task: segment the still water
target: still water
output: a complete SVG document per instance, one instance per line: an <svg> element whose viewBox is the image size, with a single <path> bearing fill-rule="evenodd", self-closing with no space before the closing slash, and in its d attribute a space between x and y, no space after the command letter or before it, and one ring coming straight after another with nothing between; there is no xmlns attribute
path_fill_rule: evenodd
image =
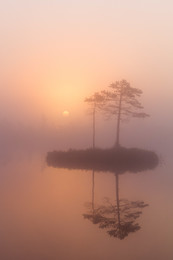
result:
<svg viewBox="0 0 173 260"><path fill-rule="evenodd" d="M156 169L135 173L126 173L117 175L109 172L96 172L92 171L60 169L46 166L45 155L35 155L31 157L22 156L15 159L1 161L0 186L0 198L1 203L0 226L1 239L0 246L0 260L67 260L71 259L102 260L112 259L125 260L148 260L152 259L163 260L173 260L173 248L172 244L173 238L173 183L172 164L169 160L163 165L159 165Z"/></svg>

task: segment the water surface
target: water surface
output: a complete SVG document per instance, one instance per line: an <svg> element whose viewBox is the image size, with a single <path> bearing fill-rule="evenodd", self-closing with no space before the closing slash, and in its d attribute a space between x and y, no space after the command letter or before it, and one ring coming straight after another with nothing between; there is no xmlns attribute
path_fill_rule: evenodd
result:
<svg viewBox="0 0 173 260"><path fill-rule="evenodd" d="M4 260L25 259L40 260L44 259L51 260L58 259L62 260L75 259L83 259L104 260L108 259L131 260L147 260L145 259L169 260L173 260L173 251L172 247L173 235L173 227L172 223L173 213L172 199L173 195L172 185L173 181L172 172L172 163L168 161L166 165L159 166L154 170L150 170L137 173L125 173L118 176L118 183L116 174L105 172L101 172L61 169L49 167L45 164L45 155L35 155L31 157L22 157L15 159L1 161L0 185L1 201L0 228L1 235L0 252L0 259ZM122 223L131 223L132 227L126 229L124 235L117 235L118 219L120 217ZM119 213L117 213L117 197L119 202ZM97 217L93 218L96 214L100 214L101 219ZM109 230L117 230L110 235ZM134 202L139 203L134 208ZM137 207L143 203L144 207Z"/></svg>

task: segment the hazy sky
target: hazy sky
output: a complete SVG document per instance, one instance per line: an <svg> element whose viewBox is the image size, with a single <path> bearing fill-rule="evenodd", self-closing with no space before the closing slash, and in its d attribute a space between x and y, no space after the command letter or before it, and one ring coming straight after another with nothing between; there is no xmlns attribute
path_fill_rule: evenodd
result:
<svg viewBox="0 0 173 260"><path fill-rule="evenodd" d="M92 1L88 0L32 0L28 1L18 0L6 0L0 2L0 32L1 36L0 51L0 67L1 71L0 82L0 100L1 104L0 117L17 118L31 122L44 115L60 125L65 121L61 114L65 110L69 110L70 114L69 121L75 125L78 120L85 122L87 116L83 102L84 98L97 90L102 90L112 82L124 78L131 82L132 86L142 89L144 92L142 101L146 112L152 115L151 119L146 119L142 124L142 132L146 126L151 142L156 135L158 139L171 134L172 121L170 122L172 107L173 79L172 75L173 61L173 0L118 0L96 0ZM138 126L135 122L132 127L133 131Z"/></svg>

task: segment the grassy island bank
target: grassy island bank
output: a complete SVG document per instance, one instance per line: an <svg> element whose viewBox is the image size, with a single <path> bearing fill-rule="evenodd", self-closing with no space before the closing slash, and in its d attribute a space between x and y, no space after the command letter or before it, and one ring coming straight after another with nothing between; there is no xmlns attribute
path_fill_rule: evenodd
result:
<svg viewBox="0 0 173 260"><path fill-rule="evenodd" d="M136 148L127 148L121 147L117 149L112 148L110 149L99 149L97 148L93 149L79 150L75 150L71 149L67 151L58 151L48 152L47 157L47 164L52 167L73 169L90 170L103 171L107 171L119 173L123 173L127 171L134 172L138 172L140 171L153 169L157 166L159 162L159 158L155 152Z"/></svg>

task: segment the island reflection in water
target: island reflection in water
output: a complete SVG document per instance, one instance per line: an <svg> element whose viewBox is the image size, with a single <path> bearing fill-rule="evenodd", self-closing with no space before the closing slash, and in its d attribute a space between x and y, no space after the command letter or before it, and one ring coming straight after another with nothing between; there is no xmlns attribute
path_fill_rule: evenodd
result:
<svg viewBox="0 0 173 260"><path fill-rule="evenodd" d="M112 149L107 150L95 149L91 149L80 151L69 150L68 152L56 152L48 153L47 160L48 165L51 166L60 168L88 170L92 169L92 201L89 203L84 203L89 211L83 215L84 218L89 220L100 228L105 230L111 236L121 240L128 236L129 233L136 232L141 228L137 220L142 213L142 208L149 206L142 201L130 201L127 199L119 199L119 175L128 172L138 173L139 172L154 169L158 165L159 161L158 156L153 152L134 148L130 149L122 148L118 150ZM104 198L104 204L98 206L95 202L95 171L110 172L115 175L115 201L108 198Z"/></svg>

